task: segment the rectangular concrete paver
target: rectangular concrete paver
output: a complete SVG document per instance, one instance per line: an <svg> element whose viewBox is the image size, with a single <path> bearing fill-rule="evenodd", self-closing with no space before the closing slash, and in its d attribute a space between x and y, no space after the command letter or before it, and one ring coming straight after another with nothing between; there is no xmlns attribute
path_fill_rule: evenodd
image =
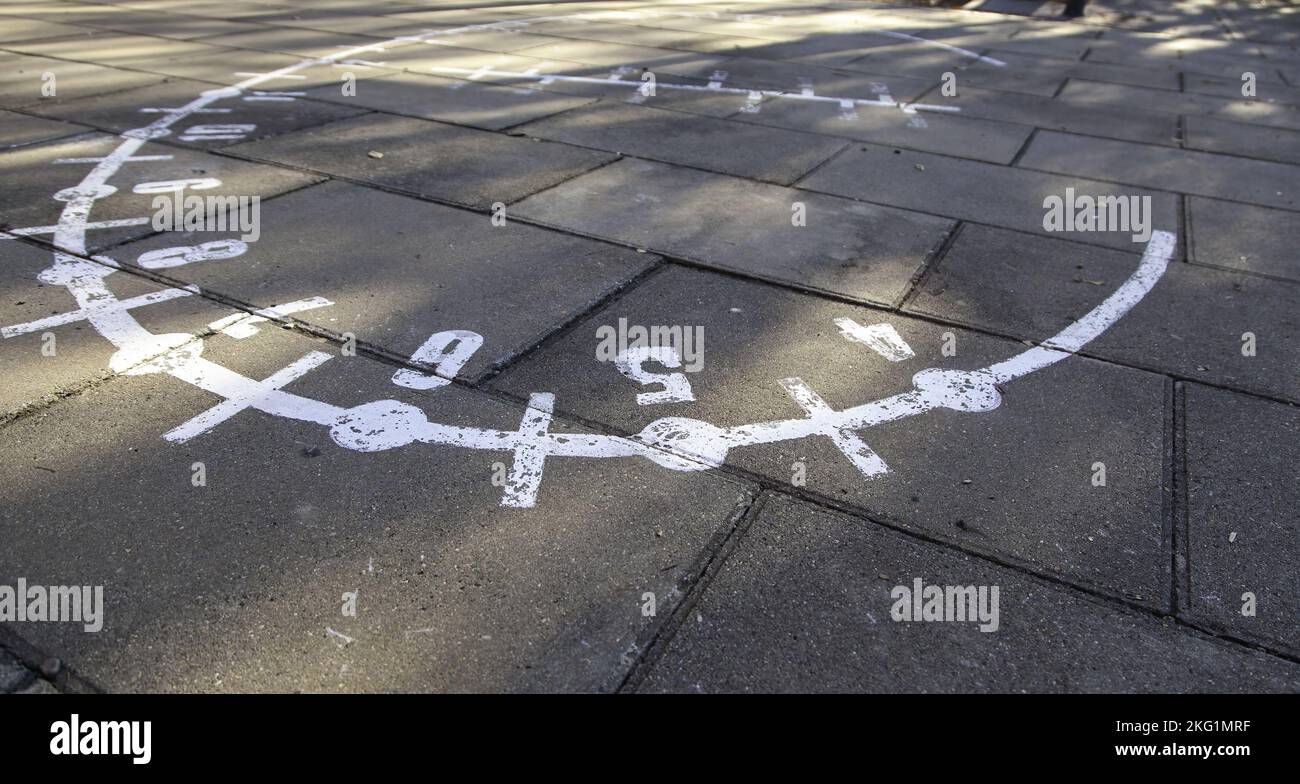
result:
<svg viewBox="0 0 1300 784"><path fill-rule="evenodd" d="M870 145L856 145L798 184L801 188L1029 232L1043 233L1044 201L1049 195L1065 199L1067 188L1094 197L1142 195L1151 196L1154 228L1168 230L1177 226L1177 197L1074 176L1065 176L956 158ZM1132 248L1131 232L1077 232L1058 232L1058 236L1123 248Z"/></svg>
<svg viewBox="0 0 1300 784"><path fill-rule="evenodd" d="M12 108L49 104L65 100L97 95L161 82L161 76L91 64L24 55L0 56L0 106ZM45 74L53 74L52 79Z"/></svg>
<svg viewBox="0 0 1300 784"><path fill-rule="evenodd" d="M1300 496L1300 415L1294 407L1190 383L1185 390L1185 436L1187 469L1186 526L1180 557L1185 558L1185 596L1182 609L1194 620L1242 639L1251 640L1294 655L1300 652L1300 585L1294 567L1300 548L1296 511ZM1259 448L1264 443L1269 444L1266 456Z"/></svg>
<svg viewBox="0 0 1300 784"><path fill-rule="evenodd" d="M365 113L367 109L357 105L345 106L303 99L299 96L278 94L291 91L254 88L243 93L218 100L208 105L215 112L194 116L193 120L179 125L167 138L168 143L212 149L279 134ZM48 116L75 119L100 129L119 133L149 125L165 115L165 110L185 106L213 87L209 84L174 78L160 84L74 100L31 106L25 110ZM185 132L196 127L207 127L210 132Z"/></svg>
<svg viewBox="0 0 1300 784"><path fill-rule="evenodd" d="M1300 165L1300 130L1295 130L1236 122L1213 117L1191 115L1184 117L1184 130L1187 148Z"/></svg>
<svg viewBox="0 0 1300 784"><path fill-rule="evenodd" d="M843 140L698 116L687 115L623 103L602 102L523 126L518 131L531 136L672 163L677 163L788 186L846 145Z"/></svg>
<svg viewBox="0 0 1300 784"><path fill-rule="evenodd" d="M1191 238L1190 257L1195 262L1212 266L1243 270L1300 281L1300 224L1291 212L1191 196L1188 200Z"/></svg>
<svg viewBox="0 0 1300 784"><path fill-rule="evenodd" d="M578 107L590 102L590 99L557 95L538 91L512 89L485 84L469 85L463 81L416 74L384 74L356 84L355 94L344 95L336 85L323 86L309 91L309 96L350 106L363 107L480 128L496 130L520 124Z"/></svg>
<svg viewBox="0 0 1300 784"><path fill-rule="evenodd" d="M614 159L614 154L559 144L512 137L430 121L386 115L368 115L332 123L279 138L231 147L233 153L269 162L286 164L481 208L500 202L507 204L571 178ZM440 151L435 157L427 153L431 147Z"/></svg>
<svg viewBox="0 0 1300 784"><path fill-rule="evenodd" d="M1300 683L1300 669L1292 662L1233 646L1164 620L1108 605L956 552L938 550L867 522L781 497L769 501L642 684L640 691L709 692L782 691L921 692L1191 692L1294 691ZM998 586L999 624L997 632L980 632L978 622L894 622L895 586L913 587L919 577L925 586Z"/></svg>
<svg viewBox="0 0 1300 784"><path fill-rule="evenodd" d="M525 218L698 262L888 305L905 293L912 277L953 225L943 219L645 161L625 159L521 202L516 209ZM801 204L804 226L796 224Z"/></svg>
<svg viewBox="0 0 1300 784"><path fill-rule="evenodd" d="M1284 105L1255 100L1234 99L1198 94L1077 80L1071 80L1061 92L1061 96L1075 103L1100 106L1127 106L1172 114L1198 114L1212 116L1222 119L1290 129L1300 131L1300 109Z"/></svg>
<svg viewBox="0 0 1300 784"><path fill-rule="evenodd" d="M982 82L985 87L1004 90L1014 90L1016 79L1031 79L1048 74L1059 74L1069 78L1172 90L1180 89L1179 75L1175 72L1157 69L1132 68L1067 58L1072 54L1068 51L1051 51L1038 55L995 48L987 54L1005 65L999 66L981 61L972 62L958 75L958 82L969 81L973 84Z"/></svg>
<svg viewBox="0 0 1300 784"><path fill-rule="evenodd" d="M925 151L963 156L979 160L1006 164L1013 160L1033 129L1026 126L941 111L912 110L908 112L896 107L863 105L850 109L837 104L777 98L767 102L757 114L738 114L734 119L748 122Z"/></svg>
<svg viewBox="0 0 1300 784"><path fill-rule="evenodd" d="M1300 364L1300 319L1293 305L1300 294L1297 284L1174 262L1146 297L1113 326L1085 348L1086 352L1126 364L1300 401L1300 378L1286 370ZM1127 254L983 227L967 226L907 307L912 311L1021 337L1055 332L1098 305L1137 269L1139 247ZM1256 351L1246 353L1252 335Z"/></svg>
<svg viewBox="0 0 1300 784"><path fill-rule="evenodd" d="M866 476L824 434L737 446L726 455L727 463L787 486L800 487L904 526L1151 606L1169 606L1169 553L1164 506L1166 380L1153 375L1077 358L1003 385L1001 407L984 413L931 410L856 432L889 471ZM495 380L494 385L518 394L541 387L557 391L557 405L635 433L662 417L685 417L728 428L808 416L787 386L805 386L836 412L910 391L917 372L934 367L974 371L1025 351L1023 344L702 272L672 269L656 275ZM700 333L695 361L683 355L693 401L640 405L636 393L660 390L658 384L639 385L599 354L603 331L620 328L674 324ZM862 328L887 323L915 356L890 361L866 346L846 339L836 319L851 319ZM1091 484L1095 462L1105 463L1108 482L1103 488ZM956 352L945 357L945 342Z"/></svg>
<svg viewBox="0 0 1300 784"><path fill-rule="evenodd" d="M1155 144L1176 145L1178 140L1178 117L1111 107L1081 106L1062 99L1030 94L996 91L963 85L959 76L955 96L946 97L937 89L929 92L921 100L925 103L955 106L960 109L962 117L984 118L1035 127ZM955 147L950 153L962 157L977 157ZM1022 147L1018 145L1012 150L1012 158ZM1009 163L1011 157L997 162Z"/></svg>
<svg viewBox="0 0 1300 784"><path fill-rule="evenodd" d="M87 126L45 119L3 110L0 110L0 148L13 147L70 136L90 130Z"/></svg>
<svg viewBox="0 0 1300 784"><path fill-rule="evenodd" d="M1034 137L1018 165L1022 167L1126 183L1134 185L1211 196L1284 209L1300 210L1300 166L1253 160L1189 150L1182 150L1043 131Z"/></svg>

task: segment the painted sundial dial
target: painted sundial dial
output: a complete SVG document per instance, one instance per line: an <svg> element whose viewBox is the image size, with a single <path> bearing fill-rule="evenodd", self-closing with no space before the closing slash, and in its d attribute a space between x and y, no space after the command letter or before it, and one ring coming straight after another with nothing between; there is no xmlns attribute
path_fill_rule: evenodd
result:
<svg viewBox="0 0 1300 784"><path fill-rule="evenodd" d="M1177 241L1168 231L1154 231L1131 275L1086 315L1032 347L986 367L964 370L920 368L912 378L912 388L836 411L799 378L774 379L806 413L802 418L755 422L726 427L683 416L660 417L631 437L552 430L553 395L543 390L532 393L515 431L445 424L411 404L385 399L344 407L283 389L308 372L328 372L330 352L312 351L263 380L245 377L203 356L207 338L181 333L155 334L142 327L132 313L151 304L198 293L197 287L172 288L142 297L118 299L111 284L119 267L117 259L88 250L87 235L97 230L147 222L149 218L97 220L97 208L123 189L146 194L212 187L216 180L150 181L149 165L171 157L145 152L148 142L178 134L182 140L237 139L252 127L210 121L229 101L257 101L270 105L291 102L303 93L283 88L303 69L352 62L399 48L486 30L538 28L549 22L627 17L616 11L472 25L401 36L384 43L351 48L269 72L252 74L229 87L205 90L181 106L147 109L147 124L125 131L113 151L99 158L62 162L60 174L81 165L87 169L81 180L50 195L63 206L56 226L13 229L11 235L45 235L57 249L40 281L67 289L77 309L28 323L7 325L0 332L6 338L83 322L116 348L108 368L131 375L165 374L218 396L224 401L159 436L175 443L197 438L244 411L314 423L325 429L336 447L363 452L414 449L425 443L511 454L500 504L509 507L535 506L548 460L640 457L662 470L701 471L721 466L733 451L756 445L813 438L829 438L867 482L889 472L888 459L875 453L864 436L873 426L944 409L977 415L1000 406L1002 386L1068 358L1110 327L1157 285ZM956 107L898 103L884 91L874 100L819 95L813 89L765 90L726 86L722 72L704 86L649 78L627 84L636 102L664 90L733 96L752 112L765 99L827 104L827 112L900 111L914 118L910 124L923 130L925 113L957 111ZM396 371L395 385L432 390L449 383L484 341L484 336L460 328L436 332L409 360L419 368ZM256 245L231 239L147 252L134 262L146 269L165 269L199 263L237 264L256 252ZM886 321L866 326L844 317L835 322L843 338L890 361L910 360L915 354ZM303 291L300 299L213 323L215 331L238 338L253 334L252 324L331 307L328 293ZM565 82L618 86L631 68L604 78L434 65L433 72L479 79L491 77L524 84ZM887 30L885 34L920 45L950 46ZM959 49L955 51L1000 65L999 61Z"/></svg>

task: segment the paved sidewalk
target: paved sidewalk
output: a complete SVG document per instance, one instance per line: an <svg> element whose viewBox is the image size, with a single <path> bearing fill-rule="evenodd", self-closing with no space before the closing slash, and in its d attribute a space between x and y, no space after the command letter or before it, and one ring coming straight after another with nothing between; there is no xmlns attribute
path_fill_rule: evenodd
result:
<svg viewBox="0 0 1300 784"><path fill-rule="evenodd" d="M0 4L0 619L0 691L1297 691L1300 681L1300 13L1285 3L1094 2L1082 21L1056 20L1057 3L990 3L978 10L851 2L497 3L3 0Z"/></svg>

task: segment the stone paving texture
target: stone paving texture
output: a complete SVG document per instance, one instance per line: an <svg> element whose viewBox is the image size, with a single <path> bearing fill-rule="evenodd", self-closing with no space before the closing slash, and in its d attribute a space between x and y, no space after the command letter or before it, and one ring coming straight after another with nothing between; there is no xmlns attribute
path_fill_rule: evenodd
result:
<svg viewBox="0 0 1300 784"><path fill-rule="evenodd" d="M103 586L103 629L76 622L0 621L0 692L412 691L1293 692L1300 688L1300 414L1300 202L1300 21L1276 3L1175 4L1094 0L1085 19L1068 23L1014 2L973 10L879 3L534 3L479 6L389 0L311 4L282 0L17 0L0 4L0 584ZM1048 197L1149 198L1150 245L1137 225L1082 231L1045 223ZM155 230L156 197L179 182L229 213L258 196L256 237L202 224ZM942 622L900 621L895 593L920 581L999 597ZM637 329L674 340L638 354Z"/></svg>

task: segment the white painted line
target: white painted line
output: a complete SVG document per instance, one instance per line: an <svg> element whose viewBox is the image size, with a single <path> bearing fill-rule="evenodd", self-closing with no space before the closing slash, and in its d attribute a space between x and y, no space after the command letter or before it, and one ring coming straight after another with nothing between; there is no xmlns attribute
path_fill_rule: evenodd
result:
<svg viewBox="0 0 1300 784"><path fill-rule="evenodd" d="M243 339L258 334L259 330L255 325L297 313L333 305L333 302L322 297L312 297L254 311L251 313L239 312L210 323L208 327L211 331L219 332L235 339Z"/></svg>
<svg viewBox="0 0 1300 784"><path fill-rule="evenodd" d="M76 310L50 316L31 322L0 328L0 338L9 338L32 332L44 330L80 321L89 321L98 316L104 316L114 312L125 312L135 308L188 296L197 293L197 289L185 289L171 288L123 300L102 301L86 305Z"/></svg>
<svg viewBox="0 0 1300 784"><path fill-rule="evenodd" d="M842 98L786 92L777 90L764 90L706 85L690 85L655 81L656 90L663 89L743 95L747 97L755 93L765 97L833 103L843 106L868 106L892 108L901 108L894 100ZM447 66L436 66L429 68L432 72L450 75L471 75L475 79L481 79L487 76L512 79L537 79L535 75L522 72L486 68L471 69ZM588 84L627 85L626 80L556 74L550 74L542 78L542 84L556 81ZM916 110L951 113L960 112L960 108L955 106L924 104L908 104L909 108Z"/></svg>
<svg viewBox="0 0 1300 784"><path fill-rule="evenodd" d="M80 164L99 163L104 161L105 157L86 157L82 158L59 158L51 162L54 164ZM131 162L142 162L149 161L170 160L174 159L172 155L145 155L141 156L132 156L123 160L122 163Z"/></svg>
<svg viewBox="0 0 1300 784"><path fill-rule="evenodd" d="M514 508L530 508L536 505L537 496L543 474L546 452L536 440L547 435L552 417L554 395L550 393L532 393L518 430L521 440L515 448L515 456L506 480L501 505Z"/></svg>
<svg viewBox="0 0 1300 784"><path fill-rule="evenodd" d="M226 400L163 435L166 440L176 443L182 443L207 431L244 410L266 402L272 394L313 369L332 359L333 355L324 352L312 351L260 382L244 379L248 383L239 384L241 388L225 395Z"/></svg>
<svg viewBox="0 0 1300 784"><path fill-rule="evenodd" d="M143 217L141 218L121 219L90 222L85 223L83 228L87 230L105 229L150 224L151 218ZM0 232L0 239L11 239L21 236L26 236L46 234L54 234L59 227L52 225L44 226L6 229Z"/></svg>
<svg viewBox="0 0 1300 784"><path fill-rule="evenodd" d="M791 396L807 413L810 421L827 423L827 427L822 433L830 438L835 445L866 478L889 472L887 465L864 441L851 431L835 427L836 412L818 395L799 378L787 378L780 380L781 384Z"/></svg>
<svg viewBox="0 0 1300 784"><path fill-rule="evenodd" d="M850 318L841 317L834 320L841 333L846 339L863 344L891 362L897 362L912 358L914 353L910 346L906 343L891 324L881 322L864 327Z"/></svg>

